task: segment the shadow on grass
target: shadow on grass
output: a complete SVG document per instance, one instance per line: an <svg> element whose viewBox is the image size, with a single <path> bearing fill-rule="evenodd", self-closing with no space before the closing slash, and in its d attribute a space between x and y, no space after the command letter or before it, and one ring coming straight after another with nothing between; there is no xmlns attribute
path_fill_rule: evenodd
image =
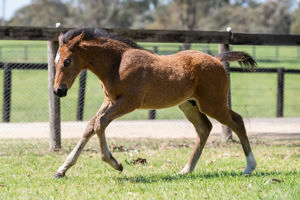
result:
<svg viewBox="0 0 300 200"><path fill-rule="evenodd" d="M261 177L276 176L284 174L285 175L293 175L300 174L300 171L290 171L286 172L274 171L266 172L268 171L257 171L252 173L254 174L250 175L244 175L240 172L228 171L218 171L214 172L207 172L194 174L182 175L178 174L172 175L164 174L140 175L136 176L116 177L116 179L120 182L125 182L127 181L133 183L147 183L164 182L181 181L188 180L215 179L226 178L230 177L235 178Z"/></svg>

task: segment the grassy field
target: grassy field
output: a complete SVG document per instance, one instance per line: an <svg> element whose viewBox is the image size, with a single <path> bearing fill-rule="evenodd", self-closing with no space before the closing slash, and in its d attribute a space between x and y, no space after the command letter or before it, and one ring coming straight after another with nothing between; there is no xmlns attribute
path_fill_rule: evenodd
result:
<svg viewBox="0 0 300 200"><path fill-rule="evenodd" d="M66 177L62 179L54 179L53 176L57 168L61 165L68 153L73 147L75 142L71 140L62 141L64 149L58 152L48 152L48 143L37 140L30 141L22 140L0 140L0 194L0 199L138 199L263 199L275 199L296 200L300 199L300 172L299 168L300 144L292 141L286 141L282 143L271 144L265 141L252 142L253 150L257 160L258 166L251 176L245 176L241 174L245 166L245 160L240 144L235 143L225 144L215 141L209 142L204 151L193 174L184 176L175 174L185 165L192 150L192 141L186 140L109 140L110 147L114 145L122 148L112 153L116 158L123 163L124 171L119 173L100 160L99 149L95 137L86 147L76 165L69 170ZM147 164L133 164L133 159L142 158L147 160Z"/></svg>
<svg viewBox="0 0 300 200"><path fill-rule="evenodd" d="M276 117L277 74L231 73L232 97L232 108L245 117ZM48 121L48 100L47 71L39 70L13 70L12 75L12 93L11 116L11 122L17 122ZM290 69L300 69L299 60L299 48L293 47L250 46L232 46L233 50L238 50L245 51L253 55L257 60L260 67L284 67ZM46 42L36 41L0 41L1 52L0 55L2 61L13 62L47 62L47 53ZM300 117L300 95L298 92L300 88L300 80L299 75L286 74L285 79L284 108L284 117ZM86 95L84 115L84 120L89 120L97 111L103 100L103 94L98 79L89 71L88 75ZM61 99L62 116L62 120L67 121L72 121L76 120L76 111L78 88L78 79L72 88L68 93L68 97ZM152 49L156 44L160 53L165 54L169 54L178 51L181 44L141 43L146 49ZM177 107L157 111L157 119L179 119L184 117ZM204 50L209 49L212 54L217 54L218 46L214 44L193 44L191 49ZM147 119L148 115L148 111L144 110L138 110L120 119ZM0 106L2 110L3 96L0 94ZM0 69L0 80L3 80L3 71ZM0 84L0 92L2 93L4 85ZM231 67L237 67L237 63L232 63ZM28 46L26 54L24 46ZM38 110L42 112L34 112ZM0 117L3 115L1 111Z"/></svg>

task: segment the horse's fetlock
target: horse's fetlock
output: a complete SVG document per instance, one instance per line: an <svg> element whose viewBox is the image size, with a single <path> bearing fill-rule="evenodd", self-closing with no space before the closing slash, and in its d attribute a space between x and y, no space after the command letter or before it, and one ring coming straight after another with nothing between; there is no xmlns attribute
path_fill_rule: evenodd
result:
<svg viewBox="0 0 300 200"><path fill-rule="evenodd" d="M111 158L111 155L109 156L102 154L101 156L101 160L105 162L109 162Z"/></svg>

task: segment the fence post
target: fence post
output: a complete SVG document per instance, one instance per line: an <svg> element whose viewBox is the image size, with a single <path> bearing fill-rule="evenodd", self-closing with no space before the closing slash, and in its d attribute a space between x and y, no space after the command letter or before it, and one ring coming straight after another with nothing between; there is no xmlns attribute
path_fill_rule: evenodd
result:
<svg viewBox="0 0 300 200"><path fill-rule="evenodd" d="M276 117L283 117L283 110L284 106L283 108L284 98L284 68L280 67L278 67L277 70L278 79L277 94L277 108Z"/></svg>
<svg viewBox="0 0 300 200"><path fill-rule="evenodd" d="M77 121L81 121L83 120L84 106L85 92L86 86L86 82L87 72L88 71L84 70L80 73L79 86L78 99L77 108L77 112L76 119Z"/></svg>
<svg viewBox="0 0 300 200"><path fill-rule="evenodd" d="M8 122L10 121L10 117L11 99L11 69L9 69L9 67L7 63L5 63L4 66L4 80L3 87L4 85L3 94L3 110L2 121L4 122Z"/></svg>
<svg viewBox="0 0 300 200"><path fill-rule="evenodd" d="M61 148L61 140L60 119L60 102L59 98L54 95L53 90L54 84L55 70L55 66L54 61L56 53L58 49L58 42L56 41L48 41L48 82L49 102L49 128L50 136L49 134L50 142L50 150L55 150Z"/></svg>
<svg viewBox="0 0 300 200"><path fill-rule="evenodd" d="M0 46L0 60L2 63L2 46Z"/></svg>
<svg viewBox="0 0 300 200"><path fill-rule="evenodd" d="M231 129L224 125L222 125L222 129L221 138L222 142L226 142L234 140L232 138L232 133ZM230 76L230 66L228 62L222 62L222 64L227 73L229 84L228 101L228 107L231 108L231 93ZM219 44L219 53L221 53L226 52L230 50L229 45L230 44Z"/></svg>
<svg viewBox="0 0 300 200"><path fill-rule="evenodd" d="M277 46L275 46L275 59L278 60L279 60L279 47Z"/></svg>
<svg viewBox="0 0 300 200"><path fill-rule="evenodd" d="M184 50L190 50L191 46L191 44L189 43L184 43L183 46Z"/></svg>
<svg viewBox="0 0 300 200"><path fill-rule="evenodd" d="M178 49L178 51L182 51L182 46L179 46Z"/></svg>
<svg viewBox="0 0 300 200"><path fill-rule="evenodd" d="M204 46L203 51L203 52L207 54L212 55L212 51L211 53L209 46L208 45Z"/></svg>
<svg viewBox="0 0 300 200"><path fill-rule="evenodd" d="M252 56L255 60L256 56L256 46L252 46Z"/></svg>

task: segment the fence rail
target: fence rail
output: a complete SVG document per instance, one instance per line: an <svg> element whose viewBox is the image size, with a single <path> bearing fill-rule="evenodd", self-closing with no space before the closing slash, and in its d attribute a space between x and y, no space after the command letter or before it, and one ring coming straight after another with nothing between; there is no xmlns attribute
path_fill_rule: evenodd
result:
<svg viewBox="0 0 300 200"><path fill-rule="evenodd" d="M293 35L271 34L254 34L240 33L221 31L195 31L173 30L152 30L138 29L134 30L122 29L105 29L107 30L132 39L138 42L162 42L193 43L212 43L221 44L244 45L300 45L300 35ZM0 29L0 40L39 40L56 41L60 33L72 29L72 28L39 27L22 27L6 26L2 26Z"/></svg>

